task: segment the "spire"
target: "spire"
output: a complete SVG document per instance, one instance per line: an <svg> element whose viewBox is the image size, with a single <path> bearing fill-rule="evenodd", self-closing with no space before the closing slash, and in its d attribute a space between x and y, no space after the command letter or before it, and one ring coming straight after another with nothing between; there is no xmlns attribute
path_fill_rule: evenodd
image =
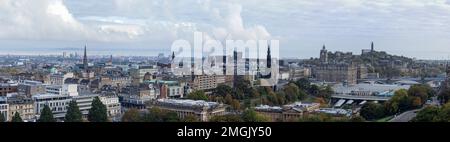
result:
<svg viewBox="0 0 450 142"><path fill-rule="evenodd" d="M374 49L374 42L372 40L371 46L371 50L373 53Z"/></svg>
<svg viewBox="0 0 450 142"><path fill-rule="evenodd" d="M272 61L270 48L270 44L268 45L267 58L267 68L271 68L271 63Z"/></svg>
<svg viewBox="0 0 450 142"><path fill-rule="evenodd" d="M84 48L84 52L83 63L84 70L87 71L88 66L87 51L87 43Z"/></svg>
<svg viewBox="0 0 450 142"><path fill-rule="evenodd" d="M324 43L323 48L323 50L326 50L326 47Z"/></svg>

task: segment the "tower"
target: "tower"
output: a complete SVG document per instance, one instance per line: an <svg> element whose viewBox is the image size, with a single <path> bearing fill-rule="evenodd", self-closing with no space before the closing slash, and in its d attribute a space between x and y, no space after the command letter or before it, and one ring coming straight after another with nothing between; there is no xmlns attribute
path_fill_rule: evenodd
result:
<svg viewBox="0 0 450 142"><path fill-rule="evenodd" d="M323 47L321 51L320 52L320 62L325 63L329 62L328 61L328 50L327 52L326 48L324 44Z"/></svg>
<svg viewBox="0 0 450 142"><path fill-rule="evenodd" d="M84 50L83 65L84 70L87 72L88 68L88 64L87 53L87 45L85 45Z"/></svg>
<svg viewBox="0 0 450 142"><path fill-rule="evenodd" d="M113 61L113 56L111 54L110 57L108 64L111 65L112 65Z"/></svg>
<svg viewBox="0 0 450 142"><path fill-rule="evenodd" d="M270 48L270 44L269 44L267 52L267 68L271 68L272 63L271 52Z"/></svg>
<svg viewBox="0 0 450 142"><path fill-rule="evenodd" d="M376 51L374 49L374 42L372 42L371 45L371 52L372 52Z"/></svg>

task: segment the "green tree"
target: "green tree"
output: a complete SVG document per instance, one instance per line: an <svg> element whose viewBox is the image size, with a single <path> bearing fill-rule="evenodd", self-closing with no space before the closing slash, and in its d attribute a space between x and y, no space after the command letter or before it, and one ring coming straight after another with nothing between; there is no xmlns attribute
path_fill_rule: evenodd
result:
<svg viewBox="0 0 450 142"><path fill-rule="evenodd" d="M56 120L55 120L52 112L48 105L45 105L41 112L40 116L38 120L38 122L56 122Z"/></svg>
<svg viewBox="0 0 450 142"><path fill-rule="evenodd" d="M67 112L65 116L65 122L81 122L83 121L82 116L82 115L81 111L80 111L76 101L71 101L69 104L69 106Z"/></svg>
<svg viewBox="0 0 450 142"><path fill-rule="evenodd" d="M240 102L238 100L234 99L235 100L232 100L231 104L230 104L233 109L236 110L240 110L241 106L240 108Z"/></svg>
<svg viewBox="0 0 450 142"><path fill-rule="evenodd" d="M209 120L209 122L241 122L243 121L241 117L242 116L237 115L229 114L228 115L224 115L220 116L219 115L211 117Z"/></svg>
<svg viewBox="0 0 450 142"><path fill-rule="evenodd" d="M306 78L302 78L298 80L294 83L301 89L307 91L311 89L311 82Z"/></svg>
<svg viewBox="0 0 450 142"><path fill-rule="evenodd" d="M23 122L22 118L20 116L19 112L16 112L13 117L11 121L12 122Z"/></svg>
<svg viewBox="0 0 450 142"><path fill-rule="evenodd" d="M416 122L438 122L442 120L439 118L439 114L440 112L439 108L433 106L429 106L425 108L417 113L416 117L411 121Z"/></svg>
<svg viewBox="0 0 450 142"><path fill-rule="evenodd" d="M350 122L365 122L366 121L363 117L359 116L353 116L350 120Z"/></svg>
<svg viewBox="0 0 450 142"><path fill-rule="evenodd" d="M182 120L182 122L199 122L199 119L196 117L192 115L189 115L185 116Z"/></svg>
<svg viewBox="0 0 450 142"><path fill-rule="evenodd" d="M446 122L450 122L450 103L448 103L443 106L441 108L439 112L439 116L438 116L441 121Z"/></svg>
<svg viewBox="0 0 450 142"><path fill-rule="evenodd" d="M286 100L289 102L294 102L300 100L304 100L302 99L306 98L306 94L300 90L298 86L292 83L291 83L287 85L283 88L283 90L286 96Z"/></svg>
<svg viewBox="0 0 450 142"><path fill-rule="evenodd" d="M438 97L439 101L440 99L441 104L445 104L449 102L450 98L450 88L446 86L445 86L439 94Z"/></svg>
<svg viewBox="0 0 450 142"><path fill-rule="evenodd" d="M4 114L0 112L0 122L5 122L6 120L5 115Z"/></svg>
<svg viewBox="0 0 450 142"><path fill-rule="evenodd" d="M256 111L252 109L249 109L247 110L242 113L242 118L244 122L266 122L269 120L266 117L262 115L257 113Z"/></svg>
<svg viewBox="0 0 450 142"><path fill-rule="evenodd" d="M88 116L88 120L91 122L107 122L108 120L107 109L105 105L103 104L99 98L100 97L95 97L93 101L91 106L92 106L90 110L89 111Z"/></svg>
<svg viewBox="0 0 450 142"><path fill-rule="evenodd" d="M195 91L190 93L190 94L187 95L187 98L193 100L203 100L207 101L208 100L208 96L205 95L204 91L202 91L198 90L200 91Z"/></svg>
<svg viewBox="0 0 450 142"><path fill-rule="evenodd" d="M139 110L133 108L131 109L130 109L124 113L124 115L122 117L122 122L140 122L142 121L140 112L139 111Z"/></svg>
<svg viewBox="0 0 450 142"><path fill-rule="evenodd" d="M408 95L410 96L419 97L421 102L421 104L423 104L427 101L429 97L433 96L433 91L431 87L427 85L412 85L408 90Z"/></svg>
<svg viewBox="0 0 450 142"><path fill-rule="evenodd" d="M233 89L230 86L222 84L220 85L218 85L214 90L213 94L218 95L224 97L228 95L232 94Z"/></svg>
<svg viewBox="0 0 450 142"><path fill-rule="evenodd" d="M371 120L378 119L384 117L384 109L382 105L374 103L367 103L362 106L360 111L360 115L367 120Z"/></svg>
<svg viewBox="0 0 450 142"><path fill-rule="evenodd" d="M156 107L153 107L148 110L148 114L146 114L143 120L143 121L148 122L180 122L181 120L179 118L178 114L174 112L170 111L163 110Z"/></svg>

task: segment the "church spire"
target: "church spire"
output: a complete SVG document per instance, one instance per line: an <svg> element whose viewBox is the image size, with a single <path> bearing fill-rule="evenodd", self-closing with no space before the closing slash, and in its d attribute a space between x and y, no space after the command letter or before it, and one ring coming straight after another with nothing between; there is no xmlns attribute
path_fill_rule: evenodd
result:
<svg viewBox="0 0 450 142"><path fill-rule="evenodd" d="M87 51L87 43L84 48L83 64L84 70L87 71L88 67Z"/></svg>
<svg viewBox="0 0 450 142"><path fill-rule="evenodd" d="M270 44L268 45L267 56L267 68L271 68L272 59L271 56Z"/></svg>
<svg viewBox="0 0 450 142"><path fill-rule="evenodd" d="M374 42L372 40L371 47L371 52L372 52L376 51L374 49Z"/></svg>

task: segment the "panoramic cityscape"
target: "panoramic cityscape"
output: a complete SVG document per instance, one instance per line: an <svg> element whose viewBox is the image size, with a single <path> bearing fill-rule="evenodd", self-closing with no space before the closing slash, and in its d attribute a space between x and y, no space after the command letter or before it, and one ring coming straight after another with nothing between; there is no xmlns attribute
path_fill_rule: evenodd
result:
<svg viewBox="0 0 450 142"><path fill-rule="evenodd" d="M450 122L450 28L446 23L450 23L450 0L418 1L375 1L345 0L339 1L326 0L318 2L302 1L275 2L270 0L241 2L232 0L217 2L206 0L194 0L180 2L157 0L111 0L107 2L80 0L1 0L0 8L0 122Z"/></svg>

